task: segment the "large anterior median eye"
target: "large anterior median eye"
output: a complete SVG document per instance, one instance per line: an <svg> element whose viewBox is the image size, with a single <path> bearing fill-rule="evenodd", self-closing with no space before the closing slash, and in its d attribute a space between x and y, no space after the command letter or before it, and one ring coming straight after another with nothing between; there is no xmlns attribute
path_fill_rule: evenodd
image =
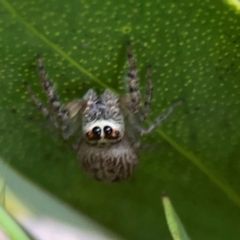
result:
<svg viewBox="0 0 240 240"><path fill-rule="evenodd" d="M93 130L89 132L85 135L87 136L89 140L94 140L102 138L101 137L101 128L99 127L95 127L92 129Z"/></svg>
<svg viewBox="0 0 240 240"><path fill-rule="evenodd" d="M100 137L101 135L101 128L99 127L95 127L92 129L92 133L97 137Z"/></svg>
<svg viewBox="0 0 240 240"><path fill-rule="evenodd" d="M107 135L111 135L112 133L112 128L109 126L105 126L104 129L103 129L105 134Z"/></svg>
<svg viewBox="0 0 240 240"><path fill-rule="evenodd" d="M105 126L103 129L105 137L105 138L110 139L117 139L119 136L119 131L113 129L109 126Z"/></svg>

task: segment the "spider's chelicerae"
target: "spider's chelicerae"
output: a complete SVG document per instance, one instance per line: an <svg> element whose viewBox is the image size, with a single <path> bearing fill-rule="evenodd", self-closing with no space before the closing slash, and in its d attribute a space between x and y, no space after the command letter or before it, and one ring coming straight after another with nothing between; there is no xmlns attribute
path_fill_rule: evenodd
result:
<svg viewBox="0 0 240 240"><path fill-rule="evenodd" d="M170 114L177 105L181 104L181 100L169 107L167 111L161 115L145 130L140 124L149 116L151 110L152 92L153 91L151 66L147 70L147 89L144 104L141 104L141 95L139 89L139 79L137 73L136 64L130 44L127 47L128 68L127 77L127 86L128 92L123 95L119 95L107 89L99 97L93 89L89 89L83 98L73 100L62 107L52 82L46 76L41 57L38 57L37 63L41 82L51 106L51 112L46 108L34 94L28 85L28 89L33 100L41 111L52 123L57 128L61 129L64 140L76 134L76 140L74 146L83 169L94 178L100 181L107 182L115 182L125 180L132 176L136 168L138 162L137 151L140 146L140 136L146 135L150 133L160 125Z"/></svg>

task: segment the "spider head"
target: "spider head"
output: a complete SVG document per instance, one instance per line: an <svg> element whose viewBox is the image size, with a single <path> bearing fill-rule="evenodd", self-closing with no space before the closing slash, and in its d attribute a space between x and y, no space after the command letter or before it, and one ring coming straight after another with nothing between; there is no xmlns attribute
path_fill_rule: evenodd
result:
<svg viewBox="0 0 240 240"><path fill-rule="evenodd" d="M124 126L121 124L117 123L112 120L102 120L102 119L90 124L89 124L83 128L83 133L85 137L86 141L92 144L104 144L104 145L108 143L110 144L115 143L121 140L124 134Z"/></svg>
<svg viewBox="0 0 240 240"><path fill-rule="evenodd" d="M124 117L121 112L119 104L119 96L107 89L103 93L99 98L93 90L88 91L84 98L86 101L86 107L83 113L82 125L83 127L83 135L88 143L93 144L104 145L109 144L113 144L120 141L123 137L124 133Z"/></svg>

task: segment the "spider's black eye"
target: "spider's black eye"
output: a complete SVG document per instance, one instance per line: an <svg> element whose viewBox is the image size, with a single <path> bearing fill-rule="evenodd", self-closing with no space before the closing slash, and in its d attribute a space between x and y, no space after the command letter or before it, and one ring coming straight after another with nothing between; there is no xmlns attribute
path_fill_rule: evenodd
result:
<svg viewBox="0 0 240 240"><path fill-rule="evenodd" d="M109 126L105 126L104 129L103 129L105 134L107 135L111 135L112 133L112 128Z"/></svg>
<svg viewBox="0 0 240 240"><path fill-rule="evenodd" d="M92 134L93 132L94 136L99 137L101 136L101 128L99 127L94 127L92 130Z"/></svg>
<svg viewBox="0 0 240 240"><path fill-rule="evenodd" d="M86 133L86 138L87 136L88 140L97 140L101 139L101 128L97 126L95 127L90 131Z"/></svg>

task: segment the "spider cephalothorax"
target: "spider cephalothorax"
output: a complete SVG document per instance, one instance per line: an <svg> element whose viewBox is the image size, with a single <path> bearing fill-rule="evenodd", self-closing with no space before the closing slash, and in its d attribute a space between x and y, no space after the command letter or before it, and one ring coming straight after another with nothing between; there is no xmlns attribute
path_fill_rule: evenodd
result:
<svg viewBox="0 0 240 240"><path fill-rule="evenodd" d="M140 145L140 136L149 134L167 118L175 106L179 105L181 101L171 106L165 113L161 115L146 129L141 127L141 123L149 116L151 108L152 92L153 88L151 67L149 66L147 72L147 81L148 85L144 104L141 104L141 95L139 89L139 81L134 57L130 44L127 48L129 66L127 76L127 84L128 92L122 95L118 95L107 89L99 97L93 89L88 90L83 98L74 100L61 107L61 103L56 94L55 89L51 81L47 79L41 58L38 56L38 65L39 73L42 85L50 102L52 111L51 112L42 104L29 87L28 89L34 102L42 112L52 123L55 127L61 129L63 138L67 139L72 136L77 135L74 148L77 152L79 160L84 170L94 178L100 181L107 182L115 182L125 180L132 176L136 168L138 162L137 151Z"/></svg>
<svg viewBox="0 0 240 240"><path fill-rule="evenodd" d="M82 117L82 128L83 134L87 142L91 144L104 145L116 143L122 139L124 135L124 117L121 111L119 104L119 97L113 93L109 89L105 90L102 96L98 97L94 91L91 88L83 98L86 102L86 106L83 112Z"/></svg>

